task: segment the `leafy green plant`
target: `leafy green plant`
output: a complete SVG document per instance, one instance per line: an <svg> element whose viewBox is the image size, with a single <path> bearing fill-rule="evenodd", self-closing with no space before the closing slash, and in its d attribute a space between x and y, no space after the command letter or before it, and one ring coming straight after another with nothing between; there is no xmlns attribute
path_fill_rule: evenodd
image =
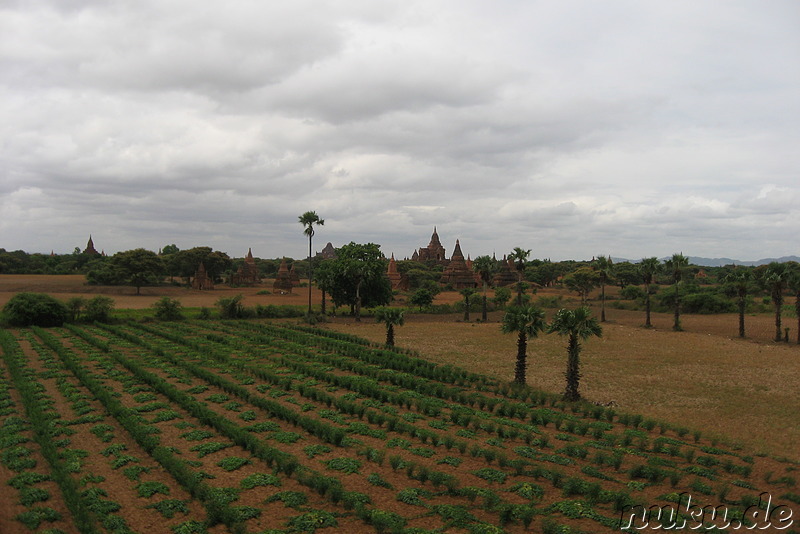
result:
<svg viewBox="0 0 800 534"><path fill-rule="evenodd" d="M357 459L342 457L337 458L333 458L323 462L328 468L348 474L358 473L362 465L361 461Z"/></svg>
<svg viewBox="0 0 800 534"><path fill-rule="evenodd" d="M247 476L241 481L240 485L242 489L250 489L263 486L281 486L281 481L279 477L273 474L260 473L256 473Z"/></svg>
<svg viewBox="0 0 800 534"><path fill-rule="evenodd" d="M278 502L282 502L286 508L298 508L305 505L308 501L308 497L305 493L294 491L282 491L271 496L264 501L265 503Z"/></svg>
<svg viewBox="0 0 800 534"><path fill-rule="evenodd" d="M229 472L237 470L246 465L250 464L251 460L244 458L232 456L221 459L215 464L222 469Z"/></svg>
<svg viewBox="0 0 800 534"><path fill-rule="evenodd" d="M146 481L148 482L143 482L137 485L136 489L139 496L142 497L148 498L156 494L170 495L170 488L163 483L155 481Z"/></svg>
<svg viewBox="0 0 800 534"><path fill-rule="evenodd" d="M167 519L172 519L178 512L188 516L189 510L186 501L175 499L166 499L146 506L146 508L154 509Z"/></svg>

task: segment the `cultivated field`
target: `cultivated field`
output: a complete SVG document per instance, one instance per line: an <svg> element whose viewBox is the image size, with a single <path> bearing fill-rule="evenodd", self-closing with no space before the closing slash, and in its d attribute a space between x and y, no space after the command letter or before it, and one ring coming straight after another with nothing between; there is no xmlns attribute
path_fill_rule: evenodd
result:
<svg viewBox="0 0 800 534"><path fill-rule="evenodd" d="M213 523L208 532L388 531L397 528L489 533L497 524L509 531L551 532L561 523L589 533L609 530L626 504L666 504L683 490L706 504L727 504L740 511L763 491L797 509L796 465L773 457L800 458L800 347L774 342L771 315L748 316L748 340L736 339L736 315L683 316L685 332L671 333L672 315L653 314L654 330L642 329L643 313L608 309L603 338L588 340L583 351L581 392L588 401L613 405L564 408L558 401L566 363L565 340L548 334L530 342L529 390L524 395L506 387L513 374L516 336L499 333L500 312L491 314L488 323L462 322L462 315L410 315L396 332L398 345L416 351L427 361L412 369L407 357L370 348L351 338L333 339L336 331L381 343L386 333L380 324L337 317L314 333L298 328L296 320L277 323L215 321L12 331L3 367L0 485L14 504L0 509L0 533L38 531L92 532L108 530L138 532L203 532L193 520ZM0 305L18 291L48 292L59 298L105 294L115 299L117 308L147 308L164 295L178 298L186 307L212 306L222 296L245 295L244 304L305 304L308 295L302 287L291 295L256 294L266 287L190 291L179 287L131 289L84 286L82 277L0 276ZM561 295L569 307L578 304L565 292L546 290L540 294ZM442 293L436 302L460 301L456 293ZM81 530L82 517L101 529ZM450 376L445 371L452 365L467 370ZM37 428L37 415L50 422Z"/></svg>
<svg viewBox="0 0 800 534"><path fill-rule="evenodd" d="M0 370L0 406L4 417L0 435L0 484L7 498L0 516L0 533L55 529L59 532L471 532L567 532L618 532L620 517L628 521L632 504L679 507L683 491L695 504L721 506L730 512L721 524L754 518L761 493L768 492L784 512L798 507L797 465L709 439L704 430L665 424L615 408L587 404L563 405L557 396L526 388L510 388L507 381L433 363L405 353L384 350L347 335L295 325L245 321L196 321L0 331L4 362Z"/></svg>

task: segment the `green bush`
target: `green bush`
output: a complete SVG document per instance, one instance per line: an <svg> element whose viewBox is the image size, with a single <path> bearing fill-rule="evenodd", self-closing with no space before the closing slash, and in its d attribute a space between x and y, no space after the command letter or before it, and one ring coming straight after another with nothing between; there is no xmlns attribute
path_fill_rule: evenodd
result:
<svg viewBox="0 0 800 534"><path fill-rule="evenodd" d="M164 296L153 304L156 318L163 321L171 321L184 319L184 317L181 311L182 306L179 300Z"/></svg>
<svg viewBox="0 0 800 534"><path fill-rule="evenodd" d="M219 309L221 319L230 319L245 318L245 309L241 301L243 300L244 296L240 294L233 297L228 297L220 298L215 304Z"/></svg>
<svg viewBox="0 0 800 534"><path fill-rule="evenodd" d="M70 313L66 305L51 296L45 294L25 292L14 295L3 308L7 322L13 326L29 326L33 325L42 327L61 326L67 319Z"/></svg>

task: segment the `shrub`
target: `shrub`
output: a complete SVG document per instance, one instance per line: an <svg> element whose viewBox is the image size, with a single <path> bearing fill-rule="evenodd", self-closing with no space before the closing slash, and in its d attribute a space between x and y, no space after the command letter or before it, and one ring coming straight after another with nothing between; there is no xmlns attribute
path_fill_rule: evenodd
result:
<svg viewBox="0 0 800 534"><path fill-rule="evenodd" d="M156 318L163 321L171 321L184 319L184 317L181 311L182 306L179 300L164 296L153 304Z"/></svg>
<svg viewBox="0 0 800 534"><path fill-rule="evenodd" d="M42 327L61 326L69 316L69 310L65 304L46 294L34 293L18 293L11 298L3 308L7 321L14 326L29 326L33 325Z"/></svg>
<svg viewBox="0 0 800 534"><path fill-rule="evenodd" d="M219 309L221 319L232 319L243 318L245 315L245 310L243 305L241 302L244 297L240 294L233 297L224 297L219 299L215 304Z"/></svg>
<svg viewBox="0 0 800 534"><path fill-rule="evenodd" d="M99 295L89 299L85 306L83 315L85 320L89 322L101 322L105 323L110 321L112 312L114 308L114 300L108 297Z"/></svg>

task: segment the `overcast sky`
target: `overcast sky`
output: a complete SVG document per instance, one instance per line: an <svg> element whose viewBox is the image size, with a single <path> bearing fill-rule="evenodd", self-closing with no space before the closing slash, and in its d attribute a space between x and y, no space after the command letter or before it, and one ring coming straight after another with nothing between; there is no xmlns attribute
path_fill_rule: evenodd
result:
<svg viewBox="0 0 800 534"><path fill-rule="evenodd" d="M683 254L748 260L800 253L800 3L796 1L558 1L225 0L0 0L0 248L63 253L85 246L89 233L106 253L135 248L210 246L241 258L250 246L257 257L306 256L308 247L297 216L312 209L326 221L314 238L317 251L327 243L375 242L400 259L428 243L434 224L449 255L458 238L466 255L503 254L520 245L537 258L584 259L601 254L632 258Z"/></svg>

